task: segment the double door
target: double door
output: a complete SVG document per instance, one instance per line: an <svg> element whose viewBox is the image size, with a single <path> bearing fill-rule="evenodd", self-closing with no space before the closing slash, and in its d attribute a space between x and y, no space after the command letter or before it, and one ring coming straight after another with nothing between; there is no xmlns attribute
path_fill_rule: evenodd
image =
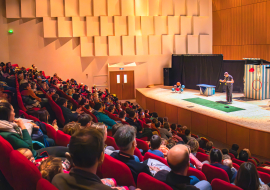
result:
<svg viewBox="0 0 270 190"><path fill-rule="evenodd" d="M110 74L110 93L112 94L116 94L119 100L124 100L133 99L135 98L134 93L134 71L111 71Z"/></svg>

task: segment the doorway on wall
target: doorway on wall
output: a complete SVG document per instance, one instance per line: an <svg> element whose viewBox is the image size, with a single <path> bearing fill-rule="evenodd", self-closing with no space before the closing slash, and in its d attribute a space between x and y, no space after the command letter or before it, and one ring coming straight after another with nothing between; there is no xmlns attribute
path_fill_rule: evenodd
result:
<svg viewBox="0 0 270 190"><path fill-rule="evenodd" d="M110 93L112 94L116 94L119 100L125 100L134 99L134 71L110 71Z"/></svg>

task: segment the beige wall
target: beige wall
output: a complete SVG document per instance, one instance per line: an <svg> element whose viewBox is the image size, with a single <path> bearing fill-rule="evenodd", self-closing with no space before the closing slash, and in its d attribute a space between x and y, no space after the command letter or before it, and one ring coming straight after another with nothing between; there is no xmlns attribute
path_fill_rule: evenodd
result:
<svg viewBox="0 0 270 190"><path fill-rule="evenodd" d="M4 8L5 6L5 0L0 0L0 62L5 62L5 63L9 61L9 56L8 39L8 31L7 18L6 20L5 15L6 13Z"/></svg>
<svg viewBox="0 0 270 190"><path fill-rule="evenodd" d="M30 0L8 0L6 5L8 26L14 30L14 34L8 36L8 46L10 62L29 68L34 63L40 70L44 70L47 75L51 75L55 72L65 80L72 77L85 84L94 85L94 76L101 75L108 75L108 63L117 63L122 62L126 63L137 62L142 63L135 67L135 88L145 87L150 84L163 84L163 68L171 66L171 54L176 53L212 53L212 9L210 0L106 0L44 0L40 1ZM110 3L115 7L121 6L125 9L111 9ZM1 22L0 27L5 27ZM0 19L5 20L2 15ZM93 5L91 9L88 5ZM157 7L149 5L159 5Z"/></svg>

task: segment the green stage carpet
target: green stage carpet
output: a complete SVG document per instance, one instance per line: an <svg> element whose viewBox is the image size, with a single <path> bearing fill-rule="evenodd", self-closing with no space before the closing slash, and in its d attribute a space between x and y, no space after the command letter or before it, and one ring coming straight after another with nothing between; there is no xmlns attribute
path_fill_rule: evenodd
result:
<svg viewBox="0 0 270 190"><path fill-rule="evenodd" d="M227 113L236 111L245 110L245 109L240 108L232 106L229 103L228 105L226 104L216 102L200 98L192 98L188 99L183 99L183 100L197 104L211 108L226 112L227 112ZM225 106L229 106L229 108L225 108Z"/></svg>

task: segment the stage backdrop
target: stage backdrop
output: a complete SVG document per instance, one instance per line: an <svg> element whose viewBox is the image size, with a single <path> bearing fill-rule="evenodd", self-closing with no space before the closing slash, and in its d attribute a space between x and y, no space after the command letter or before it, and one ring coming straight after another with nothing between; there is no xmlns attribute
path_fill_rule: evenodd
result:
<svg viewBox="0 0 270 190"><path fill-rule="evenodd" d="M224 78L223 75L223 55L179 55L173 54L172 57L172 75L169 77L172 77L172 84L169 85L174 85L175 83L179 81L187 87L185 88L192 89L198 89L200 88L195 85L200 84L204 84L215 85L217 90L219 87L219 80L220 78Z"/></svg>

